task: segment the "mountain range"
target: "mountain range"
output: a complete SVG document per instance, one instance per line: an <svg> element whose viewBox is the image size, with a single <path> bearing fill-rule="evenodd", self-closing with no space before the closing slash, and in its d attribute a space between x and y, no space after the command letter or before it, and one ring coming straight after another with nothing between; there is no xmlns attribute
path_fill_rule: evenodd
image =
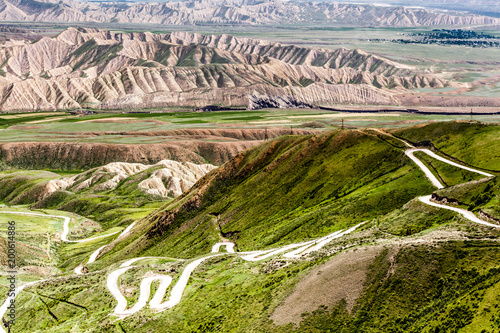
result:
<svg viewBox="0 0 500 333"><path fill-rule="evenodd" d="M251 109L269 105L286 107L320 105L329 105L333 103L382 104L399 104L395 94L408 89L428 87L437 88L459 85L425 71L359 50L338 49L330 50L309 48L225 35L206 35L178 32L166 34L142 33L120 33L97 29L69 28L55 37L46 37L34 42L23 40L9 40L0 44L0 111L73 109L84 107L108 109L145 108L175 106L203 107L207 105L244 106Z"/></svg>
<svg viewBox="0 0 500 333"><path fill-rule="evenodd" d="M354 26L412 26L445 25L482 25L499 24L500 19L477 15L454 12L433 11L421 8L410 8L399 6L376 6L369 4L348 4L321 2L311 2L244 0L209 0L173 1L162 3L131 3L85 2L66 0L59 1L49 0L44 1L28 0L1 0L0 5L0 20L5 21L66 22L134 23L187 25L213 24L236 25L247 24L251 25L264 24L320 24Z"/></svg>

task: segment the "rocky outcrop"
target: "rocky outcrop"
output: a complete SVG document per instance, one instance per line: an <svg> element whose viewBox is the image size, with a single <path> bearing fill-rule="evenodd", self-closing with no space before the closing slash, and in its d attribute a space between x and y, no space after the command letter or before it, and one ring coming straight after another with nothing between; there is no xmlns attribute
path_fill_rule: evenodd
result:
<svg viewBox="0 0 500 333"><path fill-rule="evenodd" d="M479 208L478 213L479 217L483 220L494 223L499 224L500 224L500 219L496 218L480 209Z"/></svg>
<svg viewBox="0 0 500 333"><path fill-rule="evenodd" d="M463 205L458 200L450 198L444 197L442 197L435 193L432 193L431 197L431 201L442 204L447 205L456 205L454 206Z"/></svg>
<svg viewBox="0 0 500 333"><path fill-rule="evenodd" d="M188 162L179 162L168 160L163 160L153 165L147 165L139 163L130 163L116 162L92 169L80 174L74 176L51 180L46 184L44 193L41 199L57 191L64 190L68 190L75 193L85 190L90 190L93 192L101 192L115 189L121 182L126 180L133 176L148 170L154 170L148 177L137 184L138 188L148 194L163 197L177 197L187 190L199 179L216 167L210 164L203 164L199 165Z"/></svg>
<svg viewBox="0 0 500 333"><path fill-rule="evenodd" d="M312 108L312 105L296 99L290 96L285 96L251 95L249 98L249 109L276 108Z"/></svg>
<svg viewBox="0 0 500 333"><path fill-rule="evenodd" d="M103 22L182 25L211 23L222 24L281 24L310 23L349 26L400 26L498 24L499 19L483 16L449 12L438 12L421 8L407 8L399 6L375 6L367 4L346 4L326 2L292 2L280 1L232 0L173 1L160 3L108 3L84 2L68 0L59 1L51 0L42 1L32 0L0 0L0 19L4 21L70 22Z"/></svg>

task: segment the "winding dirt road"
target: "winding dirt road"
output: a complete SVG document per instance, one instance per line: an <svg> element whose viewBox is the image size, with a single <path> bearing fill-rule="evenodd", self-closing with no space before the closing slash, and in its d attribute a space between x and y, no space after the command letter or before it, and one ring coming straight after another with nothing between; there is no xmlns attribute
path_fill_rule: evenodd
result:
<svg viewBox="0 0 500 333"><path fill-rule="evenodd" d="M444 188L444 187L439 181L425 165L416 157L412 154L416 151L421 151L436 159L459 168L463 169L483 175L489 177L493 177L494 175L485 172L461 165L442 157L427 149L410 149L405 152L422 170L425 174L428 179L433 183L433 185L439 189ZM428 205L457 212L472 222L496 228L500 228L500 225L493 224L482 220L477 217L474 213L464 209L454 207L436 203L431 201L431 195L427 195L418 198L418 200Z"/></svg>
<svg viewBox="0 0 500 333"><path fill-rule="evenodd" d="M212 253L220 252L219 251L219 250L221 246L225 246L228 253L233 253L235 252L234 249L235 244L231 242L227 242L227 241L225 242L220 242L213 245L212 249Z"/></svg>
<svg viewBox="0 0 500 333"><path fill-rule="evenodd" d="M425 164L420 161L413 153L419 151L425 153L433 158L450 165L488 177L494 177L494 175L480 170L461 165L438 155L428 149L421 149L413 148L405 150L405 153L411 160L417 164L434 186L440 189L445 188L428 168ZM493 224L478 218L474 213L464 209L458 208L436 203L431 201L431 194L426 196L418 197L419 201L428 205L457 212L472 222L495 228L500 228L500 225ZM404 140L400 140L408 145ZM386 133L381 131L377 131L381 133Z"/></svg>
<svg viewBox="0 0 500 333"><path fill-rule="evenodd" d="M444 187L431 171L428 169L426 165L417 158L414 154L415 151L422 151L422 149L417 150L415 149L410 149L405 151L405 153L413 162L418 165L423 172L424 172L426 177L430 180L433 185L439 189L445 188Z"/></svg>
<svg viewBox="0 0 500 333"><path fill-rule="evenodd" d="M108 234L90 238L78 240L69 240L67 237L69 233L69 227L70 217L37 213L28 212L8 211L1 211L0 213L36 216L55 218L59 218L64 220L63 227L63 231L61 235L61 240L67 243L78 243L85 242L113 235L121 231L119 231ZM15 292L13 297L9 296L0 308L0 319L4 316L10 303L13 298L14 300L22 290L27 287L39 283L45 280L40 280L27 283L20 286L16 287ZM103 246L94 252L90 257L88 263L94 262L101 251L105 246ZM80 265L73 270L77 274L82 274L82 268L84 268ZM132 223L130 226L126 228L118 238L129 232L133 225ZM5 331L2 324L0 324L0 333L5 333Z"/></svg>
<svg viewBox="0 0 500 333"><path fill-rule="evenodd" d="M68 243L76 243L87 242L93 240L110 236L118 233L121 231L118 231L108 234L98 236L79 240L69 240L67 237L69 233L69 224L71 219L70 217L54 215L37 213L28 212L8 211L1 211L0 213L5 214L10 214L25 215L45 217L54 218L59 218L64 220L63 227L63 231L61 235L61 240Z"/></svg>
<svg viewBox="0 0 500 333"><path fill-rule="evenodd" d="M428 149L424 149L416 148L406 141L396 137L391 134L378 129L372 129L384 135L390 136L404 143L404 144L411 149L406 149L405 153L411 160L417 164L434 186L440 189L445 188L434 175L413 153L419 151L425 153L435 159L453 166L488 177L494 177L494 175L486 172L462 165L440 156ZM496 228L500 228L500 225L493 224L480 219L473 213L464 209L458 208L436 203L431 201L431 195L428 195L417 198L420 202L439 208L451 210L459 213L466 218L473 222L487 226Z"/></svg>
<svg viewBox="0 0 500 333"><path fill-rule="evenodd" d="M92 263L96 261L99 254L103 251L105 247L109 245L110 244L107 244L102 246L93 252L89 258L87 262L87 265ZM124 230L122 232L113 242L117 241L121 238L128 234L135 224L137 222L133 222ZM83 275L83 264L81 264L76 267L75 266L74 272L78 275ZM111 235L116 233L111 233L113 234L108 234Z"/></svg>
<svg viewBox="0 0 500 333"><path fill-rule="evenodd" d="M6 300L2 305L0 308L0 318L3 318L7 310L11 303L11 300L15 299L18 294L25 288L40 282L42 282L45 280L37 280L39 281L35 281L24 284L15 288L15 292L13 298L12 296L8 296ZM4 329L3 324L0 324L0 333L7 333Z"/></svg>
<svg viewBox="0 0 500 333"><path fill-rule="evenodd" d="M186 266L177 282L171 291L168 301L162 302L169 286L173 279L166 275L155 274L151 276L146 276L141 280L139 298L131 308L127 309L128 303L120 290L118 281L121 275L136 266L131 266L136 262L145 259L155 258L153 257L142 257L130 259L122 264L119 268L108 275L107 286L111 294L115 297L117 304L114 310L113 314L121 318L131 315L144 308L147 304L150 297L150 287L152 282L156 280L160 280L160 285L149 303L150 308L159 312L166 310L180 303L181 299L190 277L194 270L202 263L208 259L218 256L223 255L223 253L209 255L193 261ZM315 240L301 243L291 244L275 249L260 251L245 252L237 253L243 260L250 261L260 261L283 253L298 247L300 248L284 255L287 258L299 258L312 252L317 251L323 247L329 242L352 232L365 223L364 222L346 230L341 230ZM231 242L221 242L213 245L212 249L212 253L218 252L222 246L225 246L228 254L236 253L234 249L235 244Z"/></svg>
<svg viewBox="0 0 500 333"><path fill-rule="evenodd" d="M430 201L431 197L431 195L420 197L419 196L418 200L428 205L429 205L440 208L451 210L459 213L466 218L471 221L476 223L495 228L500 228L500 225L493 224L482 220L478 218L475 214L467 210L455 207L440 204Z"/></svg>
<svg viewBox="0 0 500 333"><path fill-rule="evenodd" d="M128 316L135 313L143 308L147 304L150 297L151 283L159 279L160 284L152 299L149 303L151 309L161 311L168 309L178 304L182 298L183 293L187 285L189 278L194 270L204 261L211 258L222 254L216 254L207 256L196 260L187 265L176 284L172 290L168 301L162 302L166 292L173 279L170 276L157 274L143 278L140 285L140 291L138 300L133 307L127 309L128 304L127 300L120 291L118 283L119 277L131 268L136 267L131 265L140 260L153 258L155 257L146 257L134 258L122 264L119 269L112 272L107 279L107 288L117 301L117 305L114 310L113 314L120 317Z"/></svg>
<svg viewBox="0 0 500 333"><path fill-rule="evenodd" d="M469 171L483 175L487 177L493 177L494 175L478 170L468 167L464 166L442 157L427 149L421 149L413 148L405 151L405 154L422 169L426 176L432 183L436 187L439 189L445 188L440 182L434 175L427 167L424 163L419 160L414 154L416 152L421 152L425 153L433 158L450 165Z"/></svg>

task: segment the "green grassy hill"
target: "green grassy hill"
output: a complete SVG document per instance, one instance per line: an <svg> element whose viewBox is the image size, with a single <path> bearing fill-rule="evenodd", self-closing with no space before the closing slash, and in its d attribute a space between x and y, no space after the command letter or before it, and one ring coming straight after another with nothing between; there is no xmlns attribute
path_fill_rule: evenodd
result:
<svg viewBox="0 0 500 333"><path fill-rule="evenodd" d="M51 209L71 212L85 216L100 222L107 228L120 224L127 223L145 216L153 210L161 206L164 202L172 200L172 198L163 198L145 193L138 188L138 183L152 174L158 167L154 167L129 177L121 182L116 189L95 191L96 186L113 177L113 173L106 174L89 188L74 192L63 190L59 190L47 195L47 182L61 177L58 173L39 170L25 171L13 170L0 173L0 200L10 205L29 205L34 209ZM93 174L88 172L81 177L87 179Z"/></svg>
<svg viewBox="0 0 500 333"><path fill-rule="evenodd" d="M373 135L355 131L335 131L316 136L289 136L273 140L240 154L222 167L199 181L190 191L141 222L134 241L127 245L135 255L162 255L187 257L208 252L213 243L225 238L236 242L238 249L242 251L259 249L318 237L388 213L418 196L432 192L432 187L421 171L404 154L403 150Z"/></svg>
<svg viewBox="0 0 500 333"><path fill-rule="evenodd" d="M19 295L18 321L14 329L21 332L303 332L500 332L500 313L498 291L500 287L499 242L500 230L472 223L457 213L423 204L417 197L434 193L478 214L482 211L498 219L499 186L498 176L484 179L426 158L423 163L434 166L433 171L451 186L437 191L422 172L404 153L404 146L395 138L370 130L342 130L311 136L283 136L245 151L198 181L193 188L139 220L129 236L111 244L97 261L88 265L89 273L79 277L68 272L90 252L105 244L105 240L62 246L57 259L62 273L50 276L46 282L27 289ZM266 249L320 237L364 221L364 225L351 234L331 241L324 248L301 259L292 259L276 256L256 262L244 261L239 254L224 254L207 260L193 272L180 303L172 308L158 313L146 308L122 320L109 315L117 304L106 286L108 276L127 259L142 256L156 256L136 264L120 278L121 289L131 307L138 299L141 278L154 274L171 275L175 284L183 270L191 261L209 253L213 244L223 240L234 241L239 252ZM494 125L442 123L403 129L393 132L415 143L428 140L437 148L437 152L486 170L497 170L495 156L499 155L500 146L491 145L488 140L496 143L499 126ZM102 215L111 220L104 208L113 200L88 194L78 200L93 200L95 207L102 205ZM112 193L121 198L135 192L124 182ZM131 218L125 206L113 213L121 219ZM82 215L95 213L81 209ZM158 283L153 283L152 290L158 289Z"/></svg>
<svg viewBox="0 0 500 333"><path fill-rule="evenodd" d="M461 122L456 122L435 122L422 126L415 126L397 130L392 132L397 136L414 143L429 141L441 152L467 164L487 170L500 172L500 124L492 124Z"/></svg>
<svg viewBox="0 0 500 333"><path fill-rule="evenodd" d="M458 201L457 205L474 212L480 215L480 211L487 214L487 216L482 215L484 219L500 220L500 180L497 176L491 179L486 179L482 181L465 184L436 191L439 196Z"/></svg>

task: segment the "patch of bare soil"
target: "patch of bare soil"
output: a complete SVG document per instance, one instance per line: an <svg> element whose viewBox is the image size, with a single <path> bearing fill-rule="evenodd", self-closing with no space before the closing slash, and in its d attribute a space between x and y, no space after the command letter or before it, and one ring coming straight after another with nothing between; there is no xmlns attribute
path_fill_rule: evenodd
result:
<svg viewBox="0 0 500 333"><path fill-rule="evenodd" d="M347 310L351 310L362 291L367 272L374 259L381 253L384 247L380 245L360 248L343 252L336 255L326 263L316 268L304 277L297 285L292 293L275 310L270 318L278 325L284 325L290 323L299 324L302 319L301 314L307 312L311 312L317 309L322 305L329 306L333 305L343 299L347 301Z"/></svg>
<svg viewBox="0 0 500 333"><path fill-rule="evenodd" d="M102 231L102 227L97 222L90 220L87 219L82 222L75 228L70 233L73 239L78 239L85 238L89 235L89 231L97 232L101 232Z"/></svg>
<svg viewBox="0 0 500 333"><path fill-rule="evenodd" d="M98 119L84 120L79 122L81 123L94 122L94 123L113 122L126 122L132 120L138 120L137 118L131 117L111 117L109 118Z"/></svg>
<svg viewBox="0 0 500 333"><path fill-rule="evenodd" d="M34 125L13 125L15 126L11 126L10 129L25 130L39 129L43 127L35 125Z"/></svg>

